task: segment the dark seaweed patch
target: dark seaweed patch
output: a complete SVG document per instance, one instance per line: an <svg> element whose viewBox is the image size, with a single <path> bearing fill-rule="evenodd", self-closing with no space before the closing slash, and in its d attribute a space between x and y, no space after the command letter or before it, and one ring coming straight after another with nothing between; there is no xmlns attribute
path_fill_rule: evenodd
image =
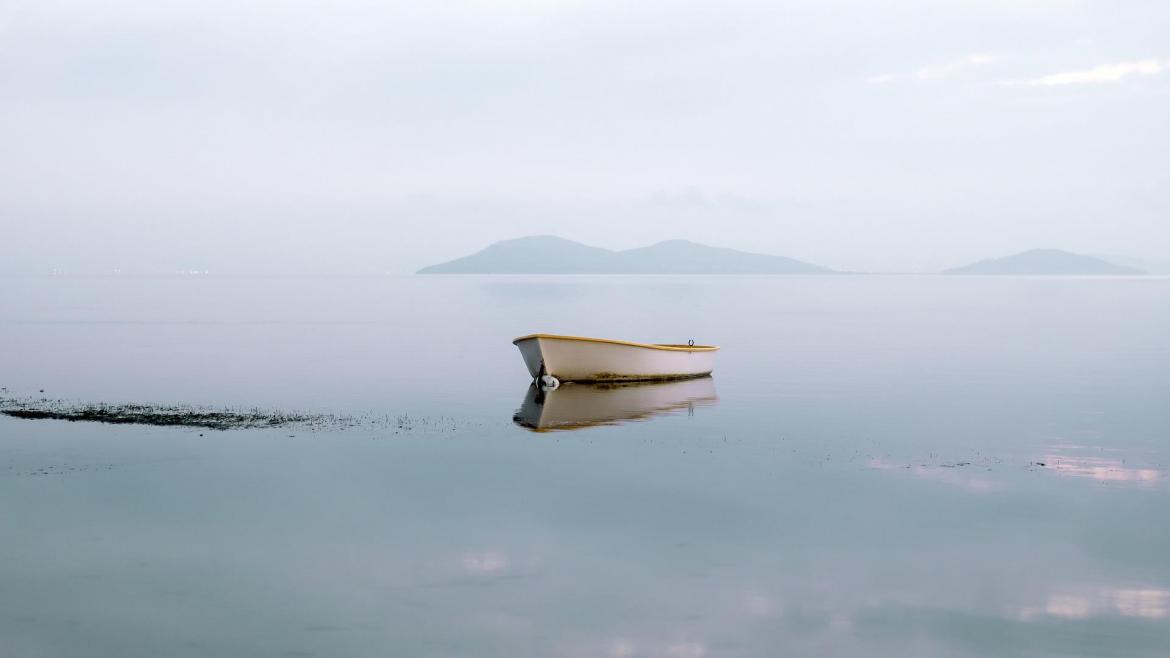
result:
<svg viewBox="0 0 1170 658"><path fill-rule="evenodd" d="M78 403L40 399L42 400L0 400L0 413L11 417L33 420L57 420L73 422L97 422L111 424L133 424L201 428L215 430L268 428L295 426L309 426L345 424L346 419L336 416L296 413L257 409L242 410L234 409L215 409L182 405L178 406L138 404Z"/></svg>
<svg viewBox="0 0 1170 658"><path fill-rule="evenodd" d="M295 412L254 408L247 409L203 407L187 405L83 403L44 399L7 399L0 397L0 414L20 419L175 427L186 427L220 431L245 429L300 428L311 430L331 430L350 429L391 430L396 433L420 430L427 432L450 432L466 424L447 417L437 418L367 414L356 416Z"/></svg>

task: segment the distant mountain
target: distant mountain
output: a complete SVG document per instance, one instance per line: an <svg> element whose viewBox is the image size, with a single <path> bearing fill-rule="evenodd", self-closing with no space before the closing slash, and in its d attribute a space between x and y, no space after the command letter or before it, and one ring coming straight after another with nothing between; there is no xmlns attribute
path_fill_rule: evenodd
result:
<svg viewBox="0 0 1170 658"><path fill-rule="evenodd" d="M1165 275L1170 273L1170 260L1149 260L1118 255L1089 254L1092 256L1116 265L1143 270L1150 274Z"/></svg>
<svg viewBox="0 0 1170 658"><path fill-rule="evenodd" d="M962 267L946 270L944 274L1001 275L1135 275L1146 274L1144 270L1112 263L1090 256L1053 249L1036 249L1005 257L982 260Z"/></svg>
<svg viewBox="0 0 1170 658"><path fill-rule="evenodd" d="M533 236L496 243L474 254L419 270L419 274L467 273L488 274L829 274L832 270L785 257L757 254L707 246L683 240L670 240L645 247L621 251L614 251L590 246L553 236Z"/></svg>

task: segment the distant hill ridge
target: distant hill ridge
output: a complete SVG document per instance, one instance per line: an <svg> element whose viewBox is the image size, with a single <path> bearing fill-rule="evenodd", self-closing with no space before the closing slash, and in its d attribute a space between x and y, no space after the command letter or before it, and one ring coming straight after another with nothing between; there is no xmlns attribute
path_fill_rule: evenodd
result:
<svg viewBox="0 0 1170 658"><path fill-rule="evenodd" d="M1144 270L1114 263L1095 257L1054 249L1034 249L1009 256L982 260L962 267L946 270L943 274L1006 275L1137 275L1147 274Z"/></svg>
<svg viewBox="0 0 1170 658"><path fill-rule="evenodd" d="M786 257L759 254L708 246L684 240L669 240L645 247L619 251L590 246L551 235L527 237L499 242L471 255L421 269L418 274L462 273L467 274L831 274L834 270Z"/></svg>
<svg viewBox="0 0 1170 658"><path fill-rule="evenodd" d="M1143 270L1148 274L1161 275L1165 275L1170 274L1170 259L1146 259L1114 254L1098 254L1094 253L1089 255L1093 257L1116 265Z"/></svg>
<svg viewBox="0 0 1170 658"><path fill-rule="evenodd" d="M668 240L644 247L618 251L591 246L551 235L541 235L497 242L474 254L421 269L418 274L830 274L835 270L790 258L708 246L684 240ZM991 258L944 271L947 275L1080 276L1142 275L1148 272L1123 262L1055 249L1034 249L1000 258Z"/></svg>

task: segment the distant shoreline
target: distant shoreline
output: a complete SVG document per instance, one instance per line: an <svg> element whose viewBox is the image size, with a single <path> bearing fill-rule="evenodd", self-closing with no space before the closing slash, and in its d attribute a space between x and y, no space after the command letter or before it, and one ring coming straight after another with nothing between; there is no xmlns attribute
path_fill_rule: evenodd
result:
<svg viewBox="0 0 1170 658"><path fill-rule="evenodd" d="M842 271L785 257L708 246L683 240L670 240L639 248L617 251L590 246L555 236L526 237L494 243L473 254L420 269L417 274L544 275L564 274L587 275L809 275L873 274L888 275L924 273ZM1033 249L1001 258L991 258L935 273L945 275L1045 276L1145 276L1147 272L1133 266L1111 262L1102 258L1054 249Z"/></svg>

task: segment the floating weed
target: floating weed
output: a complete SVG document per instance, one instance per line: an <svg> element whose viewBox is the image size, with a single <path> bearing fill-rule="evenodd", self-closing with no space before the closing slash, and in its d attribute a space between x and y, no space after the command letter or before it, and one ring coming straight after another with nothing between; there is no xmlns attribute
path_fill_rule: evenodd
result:
<svg viewBox="0 0 1170 658"><path fill-rule="evenodd" d="M474 424L448 417L419 417L370 413L359 415L346 415L294 412L259 408L220 408L185 405L118 403L81 403L41 398L12 399L0 397L0 414L28 420L50 420L196 428L219 431L248 429L301 428L313 431L357 429L362 430L392 430L395 434L420 430L428 433L457 431Z"/></svg>

